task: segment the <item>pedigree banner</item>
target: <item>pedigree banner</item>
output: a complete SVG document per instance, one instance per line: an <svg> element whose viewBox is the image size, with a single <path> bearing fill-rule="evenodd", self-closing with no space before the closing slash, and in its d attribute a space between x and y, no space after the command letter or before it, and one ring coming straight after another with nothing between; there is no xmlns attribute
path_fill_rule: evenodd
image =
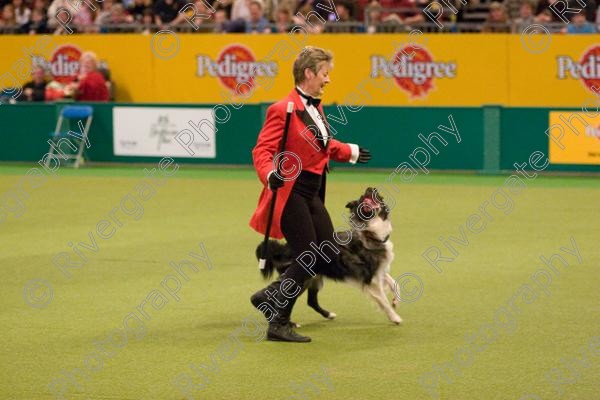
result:
<svg viewBox="0 0 600 400"><path fill-rule="evenodd" d="M577 164L600 165L600 115L594 111L592 112L554 111L549 113L549 127L555 126L550 133L549 138L549 159L552 164Z"/></svg>
<svg viewBox="0 0 600 400"><path fill-rule="evenodd" d="M600 90L600 35L557 35L547 36L548 49L539 53L531 53L522 45L519 35L509 36L510 61L508 74L509 100L508 105L515 106L581 107L584 102ZM597 87L596 91L593 90L593 85Z"/></svg>
<svg viewBox="0 0 600 400"><path fill-rule="evenodd" d="M32 63L45 65L58 82L76 76L79 66L76 57L84 51L93 51L110 70L117 101L164 103L225 103L241 107L245 103L268 103L283 98L293 87L292 66L295 55L305 44L328 48L334 53L334 67L324 100L326 104L410 106L480 106L488 104L514 106L578 107L589 96L594 85L600 87L600 35L547 36L549 43L544 52L533 53L525 47L519 35L489 34L466 35L416 33L409 34L351 35L347 34L315 35L294 34L266 35L159 34L155 35L79 35L45 36L43 47L37 43L42 36L0 36L0 88L15 87L28 81Z"/></svg>

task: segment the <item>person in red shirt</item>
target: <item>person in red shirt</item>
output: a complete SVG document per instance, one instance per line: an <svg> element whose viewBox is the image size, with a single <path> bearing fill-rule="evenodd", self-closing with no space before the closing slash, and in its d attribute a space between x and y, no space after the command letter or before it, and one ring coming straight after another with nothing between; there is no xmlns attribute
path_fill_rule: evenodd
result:
<svg viewBox="0 0 600 400"><path fill-rule="evenodd" d="M74 96L77 101L109 101L109 91L104 77L97 69L97 56L92 52L84 52L80 59L80 73L78 77L78 82L72 83L70 89L74 90Z"/></svg>
<svg viewBox="0 0 600 400"><path fill-rule="evenodd" d="M338 264L338 251L331 242L334 231L331 219L324 205L325 181L330 159L340 162L365 163L371 159L370 151L355 144L343 143L334 138L324 113L321 98L330 80L329 73L333 66L333 54L321 48L306 46L294 60L293 73L296 87L281 101L275 103L268 108L265 123L258 136L257 143L252 152L254 166L263 187L257 207L250 222L251 228L265 235L274 188L278 190L269 236L277 239L286 238L296 259L280 278L250 297L252 304L264 314L269 323L267 340L294 342L310 342L310 338L297 334L290 325L290 316L295 302L305 282L314 274L312 269L308 270L297 260L301 255L318 247L320 256L315 258L314 269L317 273ZM294 104L284 151L298 162L285 163L281 172L297 169L298 175L282 177L274 166L281 159L278 150L283 135L286 112L290 103Z"/></svg>

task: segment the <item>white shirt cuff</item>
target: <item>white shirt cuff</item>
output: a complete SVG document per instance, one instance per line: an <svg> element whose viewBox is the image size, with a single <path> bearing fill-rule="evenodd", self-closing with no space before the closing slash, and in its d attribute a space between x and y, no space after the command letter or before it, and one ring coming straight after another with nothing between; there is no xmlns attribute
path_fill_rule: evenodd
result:
<svg viewBox="0 0 600 400"><path fill-rule="evenodd" d="M349 161L351 164L355 164L357 162L359 155L359 146L355 144L348 143L351 149L351 156Z"/></svg>
<svg viewBox="0 0 600 400"><path fill-rule="evenodd" d="M276 171L273 170L268 173L266 178L267 186L268 189L271 189L269 183L269 179L271 175L272 174Z"/></svg>

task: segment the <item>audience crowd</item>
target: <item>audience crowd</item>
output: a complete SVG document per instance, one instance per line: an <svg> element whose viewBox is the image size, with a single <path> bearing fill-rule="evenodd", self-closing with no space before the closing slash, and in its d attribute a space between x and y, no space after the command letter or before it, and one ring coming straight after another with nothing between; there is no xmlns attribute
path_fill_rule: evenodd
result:
<svg viewBox="0 0 600 400"><path fill-rule="evenodd" d="M289 32L293 26L302 25L311 33L332 32L376 33L381 32L405 32L415 28L430 32L522 32L524 28L534 23L550 26L553 32L574 33L595 33L600 22L595 0L584 0L586 5L581 13L564 13L570 21L566 24L555 10L561 10L566 2L573 9L581 9L580 3L575 0L506 0L500 1L468 0L465 6L458 0L446 0L446 4L452 4L455 12L446 6L442 11L443 1L429 0L175 0L0 0L0 33L34 34L49 33L69 33L65 26L77 33L137 32L149 34L165 28L176 31L227 33L255 33L260 34ZM310 15L308 23L304 18Z"/></svg>

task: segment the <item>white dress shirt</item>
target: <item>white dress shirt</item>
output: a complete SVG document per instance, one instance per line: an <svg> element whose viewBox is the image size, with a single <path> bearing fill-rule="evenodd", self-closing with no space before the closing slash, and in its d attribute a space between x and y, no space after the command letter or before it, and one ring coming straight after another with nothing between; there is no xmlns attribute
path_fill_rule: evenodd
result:
<svg viewBox="0 0 600 400"><path fill-rule="evenodd" d="M318 109L312 104L309 106L305 97L301 96L300 97L306 110L315 122L323 138L324 145L327 145L329 138L328 132L325 125L323 118L320 114ZM348 143L351 148L351 157L349 161L351 164L355 164L358 158L359 154L359 149L358 145L354 144ZM296 86L296 89L307 96L310 96L303 91L303 90Z"/></svg>

